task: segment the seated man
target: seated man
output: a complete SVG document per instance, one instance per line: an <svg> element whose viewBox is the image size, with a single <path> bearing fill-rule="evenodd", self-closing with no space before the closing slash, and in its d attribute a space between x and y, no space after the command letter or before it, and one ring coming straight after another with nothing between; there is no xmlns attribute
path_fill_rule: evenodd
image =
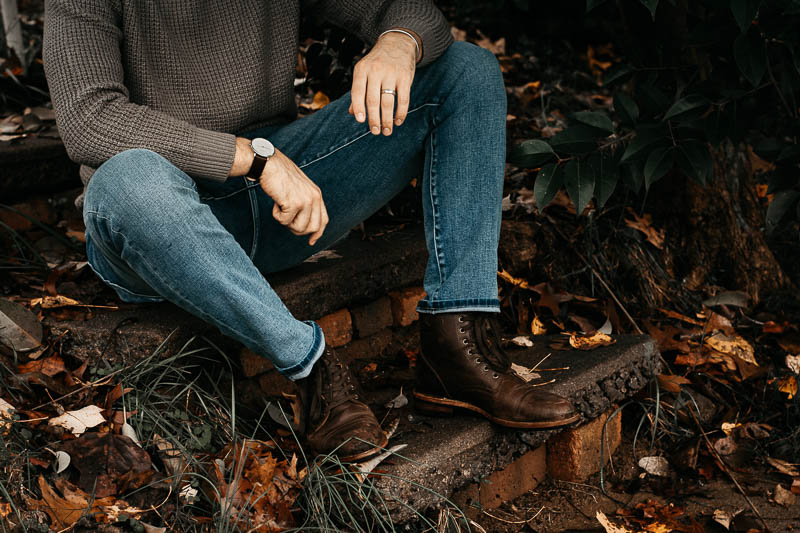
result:
<svg viewBox="0 0 800 533"><path fill-rule="evenodd" d="M527 428L555 427L576 420L572 404L558 396L541 392L516 377L498 343L487 340L492 318L499 312L496 277L505 151L506 96L498 63L490 52L463 42L453 43L445 18L428 0L336 0L307 2L303 5L373 44L371 51L356 64L351 92L312 115L297 121L293 87L301 5L295 0L228 2L201 0L189 3L136 0L47 0L46 5L44 60L60 132L70 157L81 164L81 176L88 183L83 204L88 259L95 272L127 302L170 301L209 322L265 358L301 388L306 441L318 454L336 450L344 461L371 456L387 440L372 412L357 395L353 376L327 345L318 324L293 318L262 274L286 269L330 245L396 195L420 169L414 162L424 159L422 187L426 236L430 257L423 284L428 296L419 303L422 340L416 405L432 413L467 407L504 426Z"/></svg>

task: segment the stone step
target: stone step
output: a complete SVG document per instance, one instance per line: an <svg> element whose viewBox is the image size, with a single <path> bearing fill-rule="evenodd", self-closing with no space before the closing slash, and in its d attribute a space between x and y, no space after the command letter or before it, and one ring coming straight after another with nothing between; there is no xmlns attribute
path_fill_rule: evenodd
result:
<svg viewBox="0 0 800 533"><path fill-rule="evenodd" d="M81 186L77 165L70 160L61 140L31 136L26 138L10 142L0 142L0 203L7 204L24 200L28 194L44 194L61 191Z"/></svg>
<svg viewBox="0 0 800 533"><path fill-rule="evenodd" d="M515 461L540 447L562 430L525 431L500 428L479 417L464 415L447 418L423 417L407 407L401 414L400 425L389 446L405 443L407 447L399 453L406 459L394 458L391 465L382 464L379 469L383 474L375 478L392 509L394 519L400 523L415 519L415 514L404 503L422 513L448 505L444 498L451 498L459 491L483 480L513 463L519 468L532 468L529 461ZM544 371L540 382L556 380L540 388L571 398L585 422L607 413L612 405L630 397L645 386L658 373L660 361L655 341L646 336L616 336L616 344L589 351L556 351L548 347L551 337L534 337L535 347L510 351L513 362L531 368L550 354L539 368L560 368L564 370ZM512 473L511 479L519 476Z"/></svg>
<svg viewBox="0 0 800 533"><path fill-rule="evenodd" d="M378 229L371 225L368 238L364 239L360 231L354 231L321 256L288 270L266 276L272 286L298 320L316 319L342 308L375 300L393 290L421 284L428 256L421 227L410 225ZM97 310L87 320L46 318L45 323L54 335L64 334L62 345L63 352L91 363L101 358L116 362L131 362L149 355L169 338L167 350L177 349L189 338L196 335L206 335L223 348L239 349L236 344L225 338L210 325L169 303L141 305L121 305L119 311Z"/></svg>

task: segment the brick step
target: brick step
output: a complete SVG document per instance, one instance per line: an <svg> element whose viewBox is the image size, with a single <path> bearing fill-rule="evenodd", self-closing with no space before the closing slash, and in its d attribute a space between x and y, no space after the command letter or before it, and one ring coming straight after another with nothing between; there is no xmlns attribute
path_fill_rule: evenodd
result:
<svg viewBox="0 0 800 533"><path fill-rule="evenodd" d="M10 142L0 142L0 203L7 204L24 200L27 195L57 192L81 186L78 171L78 165L70 161L63 143L58 139L42 138L34 136Z"/></svg>
<svg viewBox="0 0 800 533"><path fill-rule="evenodd" d="M583 481L600 469L600 438L605 422L614 406L642 389L659 371L659 354L655 342L647 336L618 336L616 344L591 351L556 351L548 348L550 337L534 337L535 347L511 351L512 361L529 368L551 354L539 368L564 368L564 370L542 372L543 381L556 380L541 388L571 398L584 419L580 427L564 430L521 431L500 428L481 418L464 415L450 418L432 418L419 415L409 408L400 414L400 426L390 445L404 443L409 445L399 453L408 460L393 458L391 464L378 467L388 475L379 477L377 481L392 509L394 519L398 522L413 521L416 515L399 501L408 504L420 513L448 505L442 497L449 498L461 508L494 507L533 489L546 475L567 481ZM616 416L606 425L607 449L612 452L620 441L620 417Z"/></svg>
<svg viewBox="0 0 800 533"><path fill-rule="evenodd" d="M327 255L304 263L286 271L267 276L272 286L296 318L304 320L323 318L323 328L336 346L350 341L353 325L365 331L370 327L363 312L354 312L352 319L347 308L358 310L359 305L379 301L392 291L421 284L427 258L427 253L422 228L418 226L393 227L384 229L370 228L370 238L364 239L360 231L354 231L346 238L335 244ZM142 305L121 305L117 311L97 310L87 320L46 318L45 323L54 335L63 335L62 351L91 364L101 357L108 361L127 363L148 356L166 341L168 350L178 350L189 337L204 334L234 355L242 346L224 337L213 327L169 303ZM374 313L388 306L389 312L397 314L399 321L408 321L410 314L408 302L419 297L419 289L408 292L401 291L392 299L370 311ZM344 326L336 323L337 318Z"/></svg>

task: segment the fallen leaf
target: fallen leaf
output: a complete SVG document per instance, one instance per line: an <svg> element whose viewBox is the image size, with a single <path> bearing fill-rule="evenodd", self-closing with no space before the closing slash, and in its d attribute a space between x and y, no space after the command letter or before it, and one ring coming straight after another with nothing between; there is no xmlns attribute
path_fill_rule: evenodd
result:
<svg viewBox="0 0 800 533"><path fill-rule="evenodd" d="M326 94L321 91L317 91L314 95L312 101L309 105L303 106L310 110L315 111L323 108L330 103L330 98Z"/></svg>
<svg viewBox="0 0 800 533"><path fill-rule="evenodd" d="M171 476L177 475L185 470L186 462L183 460L181 450L158 434L153 434L153 441L157 449L158 454L165 466L168 474Z"/></svg>
<svg viewBox="0 0 800 533"><path fill-rule="evenodd" d="M121 434L131 439L137 446L142 447L138 439L135 429L131 425L126 422L124 422L121 428Z"/></svg>
<svg viewBox="0 0 800 533"><path fill-rule="evenodd" d="M607 517L602 511L598 510L596 513L596 518L602 527L605 529L606 533L634 533L633 531L628 529L624 527L618 526L609 521Z"/></svg>
<svg viewBox="0 0 800 533"><path fill-rule="evenodd" d="M626 218L625 223L628 227L630 227L639 231L645 235L647 241L659 249L663 249L665 234L665 229L659 230L655 229L652 225L652 217L650 214L646 214L640 217L634 212L632 211L629 213L635 218L632 220Z"/></svg>
<svg viewBox="0 0 800 533"><path fill-rule="evenodd" d="M800 374L800 355L791 355L787 354L785 358L785 363L787 367L795 374Z"/></svg>
<svg viewBox="0 0 800 533"><path fill-rule="evenodd" d="M33 299L29 302L32 306L39 305L44 309L56 309L66 307L74 307L93 308L110 309L114 310L118 309L118 306L109 306L85 304L71 298L61 295L52 296L46 295L42 297Z"/></svg>
<svg viewBox="0 0 800 533"><path fill-rule="evenodd" d="M67 371L64 360L58 355L54 355L40 360L35 360L18 366L18 372L20 373L39 372L48 376L52 377L60 373Z"/></svg>
<svg viewBox="0 0 800 533"><path fill-rule="evenodd" d="M490 51L496 55L505 55L506 47L506 41L504 37L501 38L493 42L487 37L478 29L477 32L479 39L475 41L475 44Z"/></svg>
<svg viewBox="0 0 800 533"><path fill-rule="evenodd" d="M392 455L407 447L407 444L398 444L388 449L377 456L369 460L358 465L360 481L363 483L369 473L373 471L375 467L376 467L387 458Z"/></svg>
<svg viewBox="0 0 800 533"><path fill-rule="evenodd" d="M742 337L735 334L730 336L722 333L718 333L705 338L705 343L716 351L741 358L744 361L755 366L759 366L754 355L754 347Z"/></svg>
<svg viewBox="0 0 800 533"><path fill-rule="evenodd" d="M733 424L735 423L724 422L721 426L722 431L727 435L731 435L735 429L741 427L740 423Z"/></svg>
<svg viewBox="0 0 800 533"><path fill-rule="evenodd" d="M19 352L32 350L40 346L43 333L41 323L31 311L21 305L6 299L0 298L0 342Z"/></svg>
<svg viewBox="0 0 800 533"><path fill-rule="evenodd" d="M665 325L662 329L647 322L645 324L649 334L655 339L661 352L676 350L680 352L690 352L691 350L688 340L679 338L685 331L670 325Z"/></svg>
<svg viewBox="0 0 800 533"><path fill-rule="evenodd" d="M787 399L791 399L797 394L798 386L795 376L787 376L789 377L780 378L778 381L778 390L787 394Z"/></svg>
<svg viewBox="0 0 800 533"><path fill-rule="evenodd" d="M670 465L666 458L659 456L651 456L647 457L642 457L637 464L650 475L665 477L669 475L670 471Z"/></svg>
<svg viewBox="0 0 800 533"><path fill-rule="evenodd" d="M70 465L71 459L70 454L60 450L53 453L55 457L55 461L54 468L57 474L63 472Z"/></svg>
<svg viewBox="0 0 800 533"><path fill-rule="evenodd" d="M61 416L53 418L48 421L49 425L63 427L75 435L79 436L89 429L105 422L105 418L101 414L102 409L96 405L91 405L78 410L66 412Z"/></svg>
<svg viewBox="0 0 800 533"><path fill-rule="evenodd" d="M772 501L775 503L785 507L789 507L795 504L796 500L796 496L789 490L783 488L781 484L777 484L773 492L772 497Z"/></svg>
<svg viewBox="0 0 800 533"><path fill-rule="evenodd" d="M714 296L704 301L703 304L709 307L723 305L727 305L745 308L749 306L749 298L747 294L741 291L725 291Z"/></svg>
<svg viewBox="0 0 800 533"><path fill-rule="evenodd" d="M713 519L718 523L724 527L729 530L731 522L735 516L730 513L721 509L715 509L713 515Z"/></svg>
<svg viewBox="0 0 800 533"><path fill-rule="evenodd" d="M512 337L511 342L518 346L527 347L533 347L534 345L533 341L531 340L529 336L517 336L513 338Z"/></svg>
<svg viewBox="0 0 800 533"><path fill-rule="evenodd" d="M698 326L704 326L704 323L698 320L676 312L675 311L659 308L658 310L667 316L667 317L677 319L683 322Z"/></svg>
<svg viewBox="0 0 800 533"><path fill-rule="evenodd" d="M543 335L547 333L547 328L538 316L534 314L534 317L531 323L531 333L534 335Z"/></svg>
<svg viewBox="0 0 800 533"><path fill-rule="evenodd" d="M576 349L585 351L592 350L597 348L614 344L616 340L606 334L598 332L590 336L580 336L572 333L569 338L569 344Z"/></svg>
<svg viewBox="0 0 800 533"><path fill-rule="evenodd" d="M87 433L79 438L62 443L61 448L72 456L72 464L80 473L79 487L88 492L94 490L97 496L102 497L117 494L125 481L124 476L130 473L144 473L152 471L150 455L126 436L109 433Z"/></svg>
<svg viewBox="0 0 800 533"><path fill-rule="evenodd" d="M541 378L540 374L534 372L532 368L528 368L517 364L512 362L511 368L516 374L526 382L530 382L531 380Z"/></svg>
<svg viewBox="0 0 800 533"><path fill-rule="evenodd" d="M520 287L524 289L533 289L526 280L521 278L517 278L513 276L504 270L498 271L498 276L502 279L512 284Z"/></svg>
<svg viewBox="0 0 800 533"><path fill-rule="evenodd" d="M660 374L658 377L659 386L663 389L676 394L681 393L681 386L691 384L690 380L682 376L667 374Z"/></svg>
<svg viewBox="0 0 800 533"><path fill-rule="evenodd" d="M0 427L5 431L10 427L14 417L14 413L15 409L13 405L4 400L5 399L0 398L0 421L7 421L2 423Z"/></svg>
<svg viewBox="0 0 800 533"><path fill-rule="evenodd" d="M770 457L766 457L766 461L777 470L783 474L787 475L794 478L800 477L800 471L797 467L798 465L794 464L778 459Z"/></svg>
<svg viewBox="0 0 800 533"><path fill-rule="evenodd" d="M42 500L36 500L26 496L25 500L29 508L40 510L48 514L54 524L61 528L71 528L85 513L96 519L103 517L101 507L105 505L111 505L115 502L113 498L92 498L92 506L89 505L89 498L87 494L71 484L63 478L57 478L55 482L56 488L61 494L48 485L44 477L40 476L37 481L42 495Z"/></svg>
<svg viewBox="0 0 800 533"><path fill-rule="evenodd" d="M791 486L791 492L795 494L800 494L800 479L794 479Z"/></svg>
<svg viewBox="0 0 800 533"><path fill-rule="evenodd" d="M391 400L385 404L385 407L391 409L398 409L408 405L409 402L407 397L403 393L402 386L399 394Z"/></svg>

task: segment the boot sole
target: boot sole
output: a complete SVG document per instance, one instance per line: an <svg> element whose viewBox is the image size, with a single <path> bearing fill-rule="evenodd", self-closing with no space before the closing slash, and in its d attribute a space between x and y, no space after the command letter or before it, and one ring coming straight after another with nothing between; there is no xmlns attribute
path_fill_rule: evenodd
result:
<svg viewBox="0 0 800 533"><path fill-rule="evenodd" d="M360 453L348 456L339 456L339 460L343 462L356 462L379 454L380 453L384 452L389 441L389 438L384 435L382 443L370 449Z"/></svg>
<svg viewBox="0 0 800 533"><path fill-rule="evenodd" d="M416 400L416 408L425 413L436 415L453 415L455 408L465 409L479 414L485 418L501 426L519 429L539 429L552 428L564 426L571 424L577 421L581 418L579 413L564 419L526 422L508 420L496 417L479 407L469 403L447 398L433 396L414 391L413 395Z"/></svg>

